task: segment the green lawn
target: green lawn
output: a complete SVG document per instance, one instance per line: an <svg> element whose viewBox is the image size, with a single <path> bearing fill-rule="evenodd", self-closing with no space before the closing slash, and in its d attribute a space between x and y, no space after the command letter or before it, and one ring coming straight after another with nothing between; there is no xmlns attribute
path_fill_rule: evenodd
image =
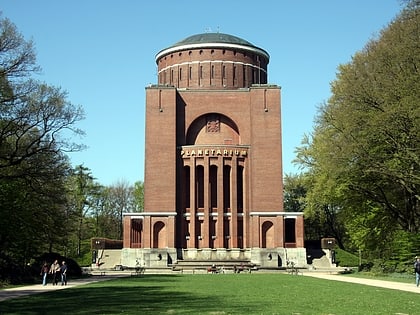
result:
<svg viewBox="0 0 420 315"><path fill-rule="evenodd" d="M146 275L142 277L124 278L107 281L11 300L0 302L0 314L168 314L207 314L211 315L232 314L361 314L420 314L420 298L419 294L335 281L331 281L309 277L280 274L204 274L200 275Z"/></svg>

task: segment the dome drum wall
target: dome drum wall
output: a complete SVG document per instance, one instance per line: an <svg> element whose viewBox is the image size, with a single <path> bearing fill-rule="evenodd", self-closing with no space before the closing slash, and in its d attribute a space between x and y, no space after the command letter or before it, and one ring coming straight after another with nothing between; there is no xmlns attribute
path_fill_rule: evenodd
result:
<svg viewBox="0 0 420 315"><path fill-rule="evenodd" d="M160 85L170 85L179 88L198 88L215 89L226 88L230 89L250 87L253 84L267 84L267 66L268 60L258 55L247 52L240 52L224 49L208 48L203 49L180 51L163 56L157 61L158 65L158 80Z"/></svg>
<svg viewBox="0 0 420 315"><path fill-rule="evenodd" d="M177 88L212 89L229 89L248 88L255 84L267 84L268 79L267 72L267 68L269 61L269 56L267 52L238 37L221 33L205 33L191 36L179 42L174 45L160 51L156 56L156 62L158 66L158 84L161 85L173 86Z"/></svg>

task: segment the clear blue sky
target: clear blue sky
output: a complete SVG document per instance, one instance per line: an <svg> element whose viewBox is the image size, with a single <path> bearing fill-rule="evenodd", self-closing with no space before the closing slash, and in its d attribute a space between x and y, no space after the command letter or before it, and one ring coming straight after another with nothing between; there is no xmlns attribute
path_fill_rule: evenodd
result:
<svg viewBox="0 0 420 315"><path fill-rule="evenodd" d="M86 131L86 136L76 140L88 146L85 151L69 155L73 165L83 164L90 169L98 182L104 185L111 185L121 181L132 183L144 179L144 137L145 87L150 83L157 83L155 53L191 35L209 31L226 33L240 37L268 51L271 57L269 65L269 82L282 87L283 162L285 174L300 172L291 162L295 157L295 148L300 145L303 135L311 132L317 107L330 97L330 82L335 79L338 65L345 63L396 16L401 9L401 2L397 0L280 0L258 1L253 0L229 1L224 0L152 1L69 0L65 1L49 0L36 1L14 0L0 0L0 11L15 24L26 39L34 39L38 63L43 69L40 79L48 84L61 87L68 92L68 101L85 107L86 119L77 126Z"/></svg>

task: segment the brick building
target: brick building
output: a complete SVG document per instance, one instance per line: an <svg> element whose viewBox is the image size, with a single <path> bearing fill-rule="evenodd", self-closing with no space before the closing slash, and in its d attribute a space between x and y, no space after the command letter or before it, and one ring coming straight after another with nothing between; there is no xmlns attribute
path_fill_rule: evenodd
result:
<svg viewBox="0 0 420 315"><path fill-rule="evenodd" d="M283 266L288 259L302 265L306 264L306 252L304 248L303 217L301 213L283 212L281 123L280 86L267 84L269 55L266 51L238 37L220 33L204 33L189 37L159 52L156 56L158 83L146 88L145 173L145 212L124 214L124 235L122 257L122 265L133 265L136 260L149 267L173 265L185 261L244 261L268 267Z"/></svg>

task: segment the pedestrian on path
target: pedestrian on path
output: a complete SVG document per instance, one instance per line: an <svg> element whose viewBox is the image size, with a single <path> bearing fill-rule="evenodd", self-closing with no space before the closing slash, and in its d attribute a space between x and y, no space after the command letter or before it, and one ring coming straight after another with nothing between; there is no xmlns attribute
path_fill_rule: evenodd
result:
<svg viewBox="0 0 420 315"><path fill-rule="evenodd" d="M59 265L58 260L55 260L53 264L51 265L49 273L52 275L52 283L53 285L57 285L59 280L58 278L60 273L60 263Z"/></svg>
<svg viewBox="0 0 420 315"><path fill-rule="evenodd" d="M49 270L48 264L45 262L44 262L41 268L41 270L40 274L42 277L42 284L44 287L47 283L47 277Z"/></svg>
<svg viewBox="0 0 420 315"><path fill-rule="evenodd" d="M414 268L416 277L416 286L419 287L420 281L420 257L416 256L416 260L414 264Z"/></svg>
<svg viewBox="0 0 420 315"><path fill-rule="evenodd" d="M65 261L63 261L61 267L60 266L61 278L61 285L67 285L67 266Z"/></svg>

